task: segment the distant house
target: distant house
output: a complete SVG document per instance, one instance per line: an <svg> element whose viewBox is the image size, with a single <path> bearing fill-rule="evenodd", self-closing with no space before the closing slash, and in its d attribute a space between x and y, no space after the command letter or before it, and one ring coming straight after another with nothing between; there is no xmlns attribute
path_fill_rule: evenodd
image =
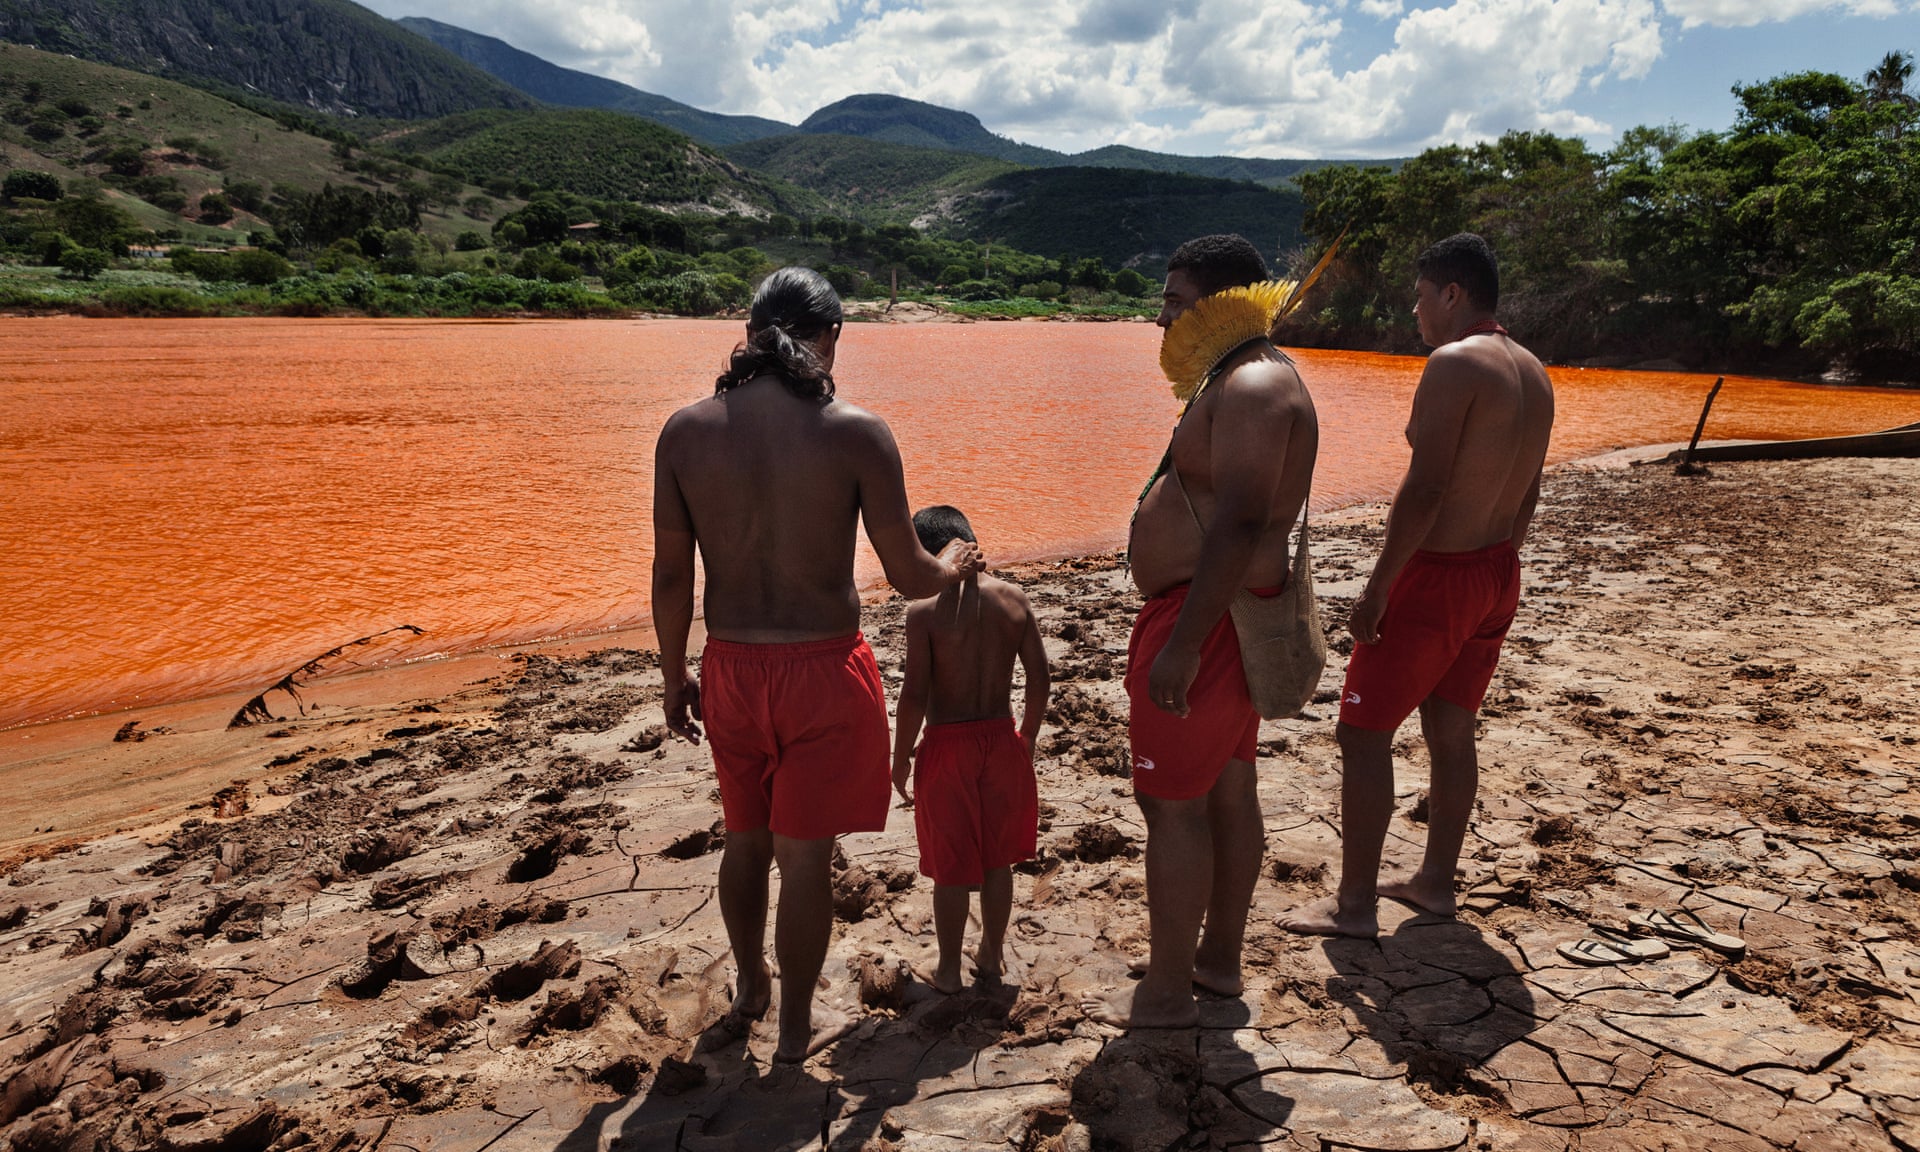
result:
<svg viewBox="0 0 1920 1152"><path fill-rule="evenodd" d="M600 226L597 222L585 222L569 226L569 233L584 235L598 230Z"/></svg>
<svg viewBox="0 0 1920 1152"><path fill-rule="evenodd" d="M134 259L163 259L168 257L170 251L166 248L158 247L129 246L128 257Z"/></svg>

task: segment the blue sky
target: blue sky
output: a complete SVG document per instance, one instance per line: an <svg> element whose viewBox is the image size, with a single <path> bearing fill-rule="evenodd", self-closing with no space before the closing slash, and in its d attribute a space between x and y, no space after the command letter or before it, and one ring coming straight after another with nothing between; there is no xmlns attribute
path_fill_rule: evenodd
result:
<svg viewBox="0 0 1920 1152"><path fill-rule="evenodd" d="M1038 0L372 0L369 6L386 16L422 15L489 34L563 65L601 74L714 111L756 114L796 122L824 103L858 92L888 92L974 112L995 132L1071 152L1114 143L1192 154L1331 157L1393 157L1441 143L1470 143L1516 127L1581 135L1602 146L1634 124L1676 122L1699 129L1725 128L1733 117L1732 85L1806 68L1858 77L1892 49L1920 52L1920 0Z"/></svg>

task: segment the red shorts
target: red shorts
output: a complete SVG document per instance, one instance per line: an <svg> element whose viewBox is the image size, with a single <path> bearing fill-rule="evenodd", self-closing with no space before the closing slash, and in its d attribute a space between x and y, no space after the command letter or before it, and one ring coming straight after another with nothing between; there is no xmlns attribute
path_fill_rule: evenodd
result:
<svg viewBox="0 0 1920 1152"><path fill-rule="evenodd" d="M875 659L862 634L810 643L749 645L709 639L703 654L701 694L706 730L716 765L727 829L741 832L765 829L794 839L819 839L844 833L884 830L890 801L889 730L884 689Z"/></svg>
<svg viewBox="0 0 1920 1152"><path fill-rule="evenodd" d="M1029 751L1010 718L928 726L916 752L914 817L920 852L920 870L937 885L979 886L986 872L1032 858L1036 852L1038 809L1036 780Z"/></svg>
<svg viewBox="0 0 1920 1152"><path fill-rule="evenodd" d="M1186 696L1190 714L1183 718L1156 707L1148 695L1152 664L1172 635L1190 586L1182 584L1149 599L1140 611L1130 639L1125 687L1128 695L1133 784L1136 794L1171 800L1193 799L1209 792L1229 760L1254 761L1259 722L1246 683L1237 634L1230 614L1225 614L1202 644L1199 670ZM1279 591L1262 589L1257 595L1275 595Z"/></svg>
<svg viewBox="0 0 1920 1152"><path fill-rule="evenodd" d="M1354 646L1342 694L1341 723L1366 730L1393 731L1431 695L1476 713L1490 685L1504 639L1515 616L1521 587L1518 554L1509 541L1469 553L1417 552L1394 581L1381 622L1379 642Z"/></svg>

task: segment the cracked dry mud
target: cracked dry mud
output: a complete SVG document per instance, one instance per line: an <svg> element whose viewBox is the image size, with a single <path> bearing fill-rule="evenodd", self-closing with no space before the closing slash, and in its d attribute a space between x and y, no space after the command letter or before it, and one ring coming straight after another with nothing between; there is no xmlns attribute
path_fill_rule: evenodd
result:
<svg viewBox="0 0 1920 1152"><path fill-rule="evenodd" d="M256 761L297 743L312 753L257 772L244 814L104 838L11 865L0 895L0 1149L189 1150L777 1149L1050 1150L1260 1147L1311 1149L1911 1149L1920 1146L1920 805L1915 793L1920 461L1726 465L1690 481L1658 468L1556 475L1526 556L1529 593L1484 719L1482 800L1468 842L1460 920L1446 923L1386 904L1380 942L1299 940L1272 927L1278 911L1324 892L1339 843L1331 703L1345 660L1332 661L1316 716L1264 726L1260 767L1270 853L1254 906L1246 996L1204 1000L1198 1029L1124 1037L1080 1017L1079 998L1124 982L1145 941L1142 829L1125 780L1124 646L1135 598L1111 556L1013 569L1041 611L1059 687L1042 745L1043 857L1018 871L1009 987L942 998L901 972L932 960L930 886L915 876L911 820L843 841L836 933L820 997L863 1018L854 1034L801 1069L773 1069L770 1025L740 1042L716 1031L732 970L712 886L724 837L706 753L662 738L653 656L612 648L574 659L527 658L512 676L438 700L431 724L380 713L289 723ZM1642 910L1687 908L1750 944L1738 961L1694 948L1623 968L1571 966L1555 947ZM1317 571L1330 619L1340 618L1381 535L1377 509L1320 527ZM1407 728L1389 862L1411 863L1423 836L1424 758ZM867 629L897 684L899 603L871 608Z"/></svg>

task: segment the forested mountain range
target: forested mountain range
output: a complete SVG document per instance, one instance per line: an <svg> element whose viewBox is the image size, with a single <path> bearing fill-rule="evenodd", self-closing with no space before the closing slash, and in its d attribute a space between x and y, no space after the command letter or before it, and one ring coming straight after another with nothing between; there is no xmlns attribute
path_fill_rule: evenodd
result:
<svg viewBox="0 0 1920 1152"><path fill-rule="evenodd" d="M429 40L541 102L568 107L595 108L633 114L670 127L712 147L795 133L795 126L759 117L712 113L610 79L555 65L500 40L427 18L406 17L395 23Z"/></svg>
<svg viewBox="0 0 1920 1152"><path fill-rule="evenodd" d="M332 115L429 118L477 108L534 106L530 97L423 38L349 0L140 0L130 3L107 0L0 0L0 39L185 81L219 86Z"/></svg>

